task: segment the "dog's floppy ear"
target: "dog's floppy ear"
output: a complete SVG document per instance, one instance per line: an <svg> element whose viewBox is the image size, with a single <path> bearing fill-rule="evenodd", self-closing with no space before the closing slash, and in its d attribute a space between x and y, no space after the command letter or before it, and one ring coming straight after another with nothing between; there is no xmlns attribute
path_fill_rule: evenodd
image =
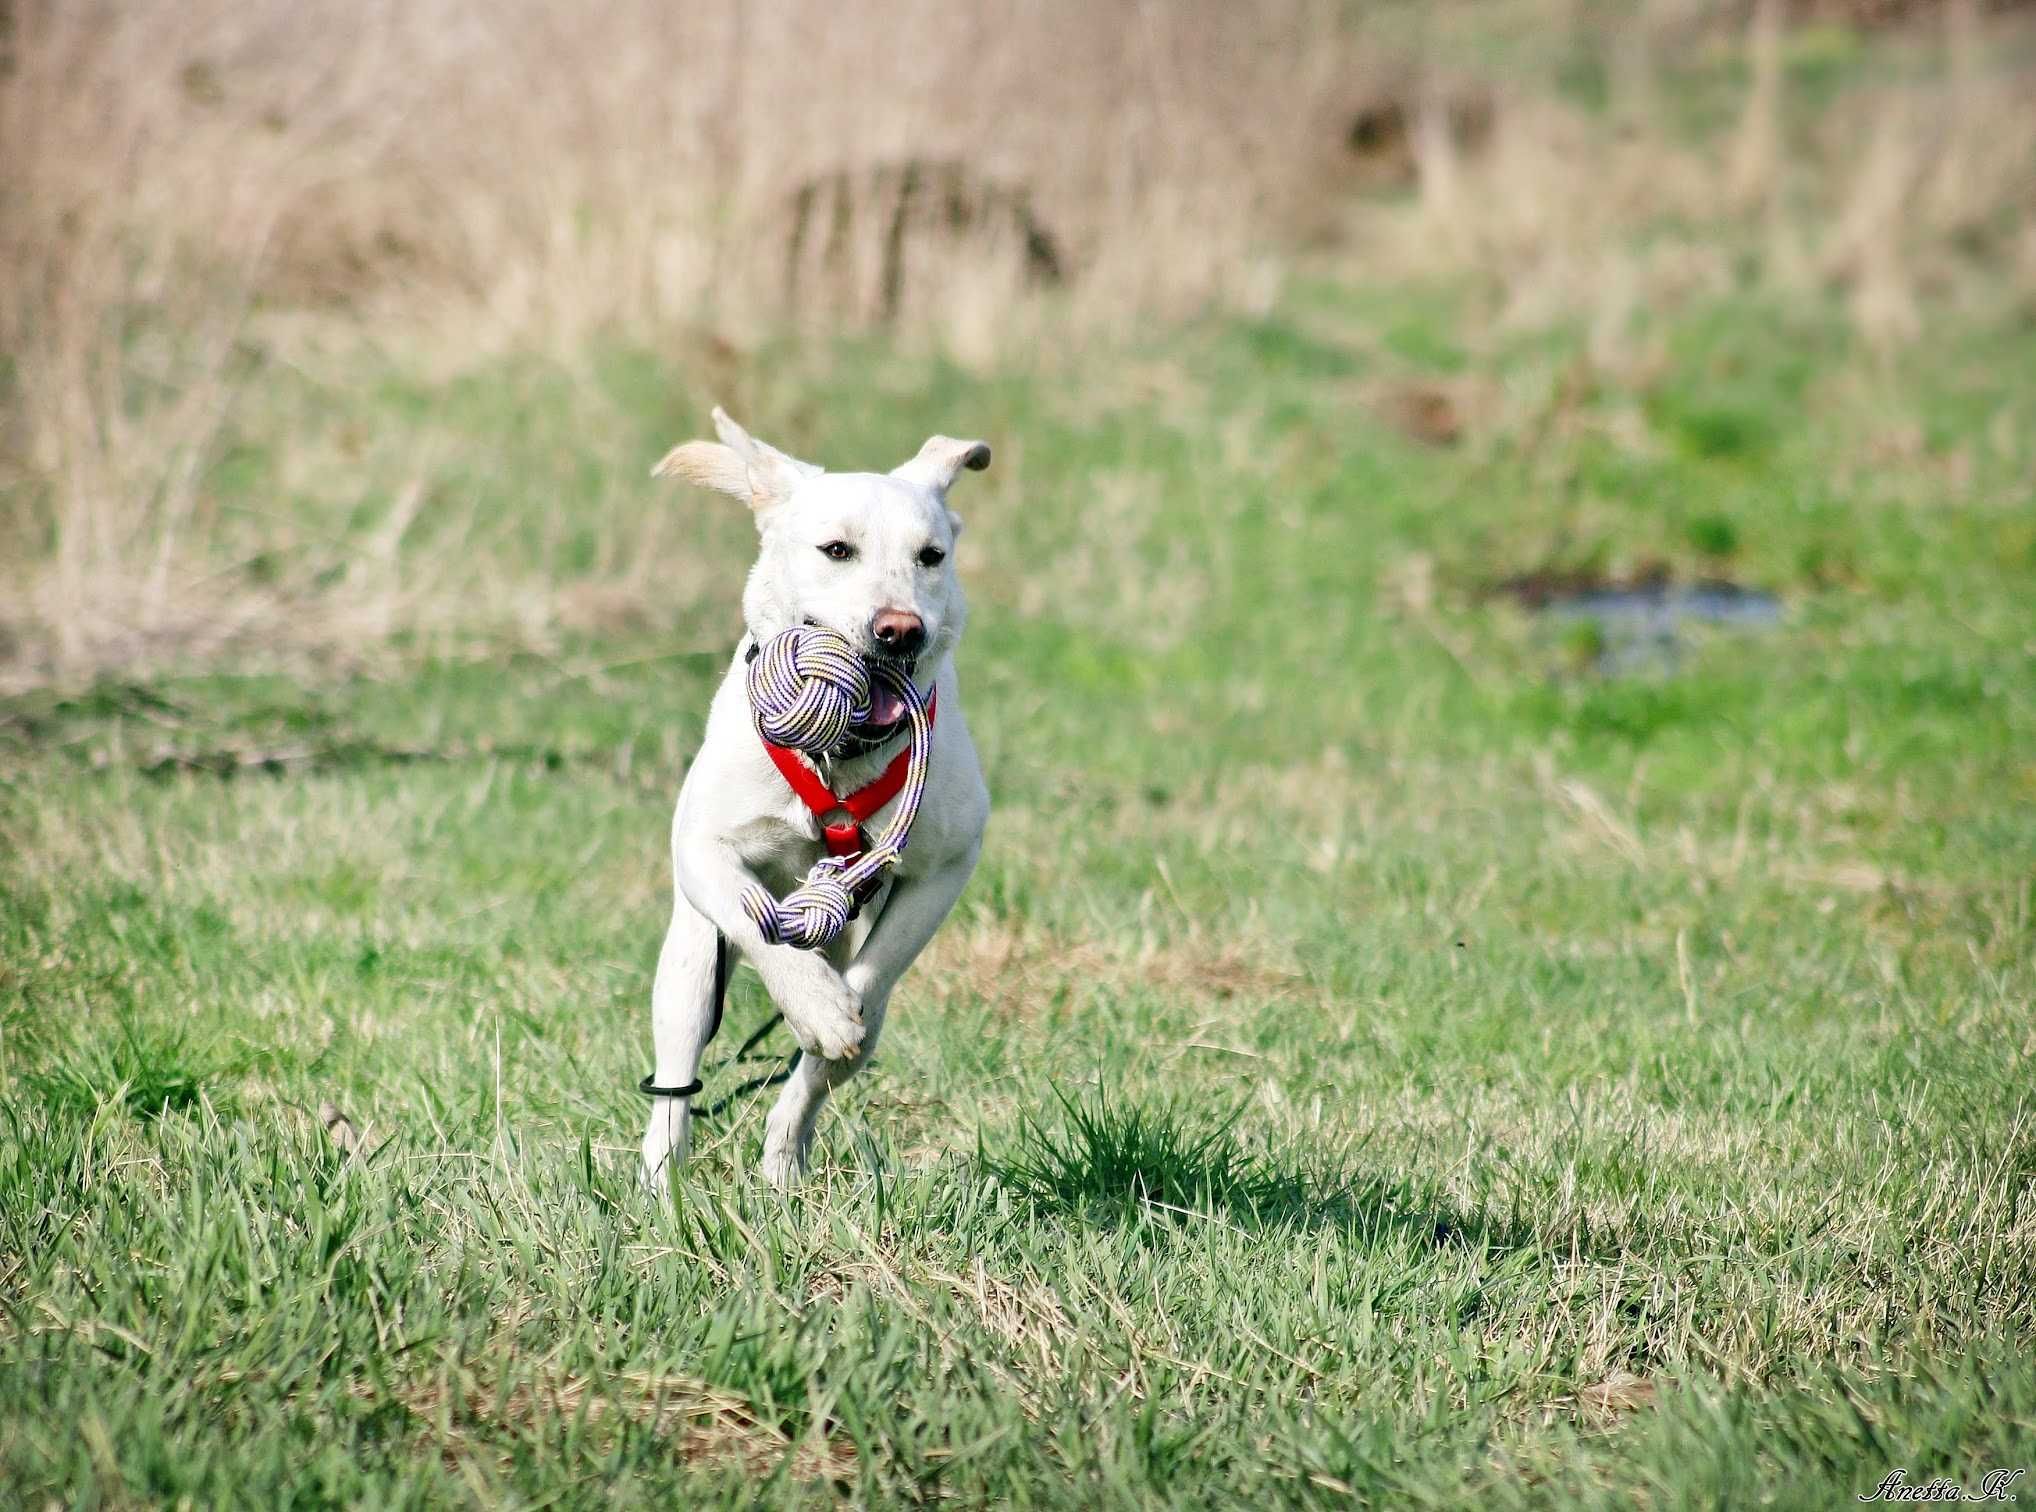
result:
<svg viewBox="0 0 2036 1512"><path fill-rule="evenodd" d="M991 448L981 440L960 440L937 435L928 439L914 458L893 470L892 476L926 486L944 495L961 470L981 471L987 469L991 461Z"/></svg>
<svg viewBox="0 0 2036 1512"><path fill-rule="evenodd" d="M747 501L759 519L789 499L800 484L824 470L791 457L749 435L717 405L711 414L721 442L690 441L673 449L653 468L653 476L674 477Z"/></svg>

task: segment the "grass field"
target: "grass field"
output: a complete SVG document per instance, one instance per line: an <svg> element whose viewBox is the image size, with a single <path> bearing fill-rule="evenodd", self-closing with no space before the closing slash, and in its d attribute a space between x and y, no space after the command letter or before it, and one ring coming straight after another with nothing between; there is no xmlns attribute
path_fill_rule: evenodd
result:
<svg viewBox="0 0 2036 1512"><path fill-rule="evenodd" d="M1843 291L1731 275L1630 315L1616 372L1589 309L1511 326L1474 273L1384 278L1325 254L1259 307L968 365L878 337L628 342L440 367L373 347L264 367L204 465L220 560L248 586L317 579L328 655L290 632L172 670L27 685L0 700L0 1496L11 1505L770 1505L1840 1507L1883 1481L2036 1466L2036 361L2036 306L2006 278L1973 278L1896 354L1863 335ZM751 528L730 503L649 483L647 466L720 399L762 436L833 467L889 466L935 430L990 438L997 466L956 488L973 617L960 668L997 808L980 872L898 999L875 1062L830 1105L807 1187L780 1196L754 1180L763 1102L708 1127L666 1206L635 1190L651 972L670 900L665 826L737 621ZM1689 631L1673 664L1608 675L1602 630L1526 610L1502 582L1660 574L1757 585L1784 601L1773 628ZM759 1068L720 1064L767 1007L743 972L706 1073L717 1090ZM320 1125L326 1101L351 1118L351 1152Z"/></svg>
<svg viewBox="0 0 2036 1512"><path fill-rule="evenodd" d="M768 1475L778 1496L1146 1505L1294 1500L1838 1504L1895 1466L1970 1476L2036 1445L2030 1084L2036 715L2029 608L2036 556L2028 483L2036 388L1967 389L1988 328L1885 375L1814 311L1716 309L1673 334L1692 377L1651 401L1662 449L1644 463L1605 454L1586 401L1560 438L1474 457L1406 442L1350 402L1354 387L1422 364L1373 304L1322 285L1274 318L1220 321L1113 360L1108 377L979 378L853 349L801 371L815 456L886 459L959 416L1006 447L967 510L975 621L963 666L999 809L983 870L907 991L875 1065L835 1104L810 1187L786 1200L753 1184L760 1107L719 1126L666 1211L631 1190L649 975L668 898L662 832L729 630L748 526L711 498L664 498L707 582L695 629L329 679L212 675L17 696L5 709L4 1472L22 1501L596 1501L610 1490L741 1504ZM1697 643L1676 675L1606 680L1576 666L1579 648L1476 586L1562 554L1735 572L1787 596L1784 626ZM474 424L537 498L583 470L620 492L704 396L646 355L617 354L576 417L547 408L565 385L498 375ZM1917 456L1862 467L1882 406L1935 417ZM370 1155L343 1158L310 1113L329 1097L363 1126ZM1163 406L1139 390L1147 366L1175 379ZM742 980L730 1023L764 1011Z"/></svg>

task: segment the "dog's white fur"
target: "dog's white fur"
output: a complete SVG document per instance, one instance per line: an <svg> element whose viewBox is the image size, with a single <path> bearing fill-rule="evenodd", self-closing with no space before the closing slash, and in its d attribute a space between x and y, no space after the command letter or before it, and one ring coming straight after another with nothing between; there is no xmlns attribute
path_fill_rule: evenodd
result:
<svg viewBox="0 0 2036 1512"><path fill-rule="evenodd" d="M671 837L677 898L652 989L656 1086L684 1085L696 1077L712 1020L716 932L755 967L804 1053L767 1119L761 1171L774 1185L787 1185L803 1174L818 1113L830 1091L851 1076L875 1048L891 991L953 906L974 867L990 807L951 661L967 615L952 552L961 521L947 508L947 491L960 470L986 468L990 450L981 442L932 437L914 458L888 474L826 472L755 440L717 408L713 416L720 442L686 442L662 459L655 471L733 495L751 505L760 533L760 553L742 597L747 634L713 700L703 743L682 784ZM818 822L771 764L751 720L742 650L806 620L831 628L877 654L873 618L886 609L917 614L927 634L913 673L922 693L938 696L928 786L905 852L886 889L824 953L765 944L738 902L745 886L758 880L780 897L798 884L822 851ZM669 1167L688 1153L691 1115L688 1099L654 1098L642 1149L645 1181L662 1192ZM816 763L831 790L845 795L875 778L903 743L904 734L867 756ZM853 560L833 561L821 548L836 541L855 548ZM888 823L896 801L869 821L872 834ZM937 566L921 561L928 547L944 553Z"/></svg>

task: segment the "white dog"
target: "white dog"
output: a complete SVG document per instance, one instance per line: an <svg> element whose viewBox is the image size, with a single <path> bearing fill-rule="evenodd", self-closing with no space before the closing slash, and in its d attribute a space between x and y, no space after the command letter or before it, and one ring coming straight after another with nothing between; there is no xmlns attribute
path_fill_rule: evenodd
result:
<svg viewBox="0 0 2036 1512"><path fill-rule="evenodd" d="M654 1072L645 1090L690 1088L717 1017L727 946L753 964L804 1053L768 1118L761 1166L768 1181L786 1186L803 1173L821 1104L874 1051L893 987L951 909L974 868L988 812L988 796L962 709L952 656L967 616L952 554L961 523L947 507L947 490L960 471L989 466L987 445L935 436L911 460L888 474L826 472L757 441L716 408L713 418L721 443L689 442L667 454L655 471L736 496L753 510L762 543L742 599L747 632L713 700L703 743L681 787L672 831L675 912L660 956L653 993ZM909 675L935 706L928 785L906 851L887 886L825 952L765 943L739 901L747 885L758 881L782 898L823 854L822 816L795 792L756 731L745 685L746 659L771 636L804 622L830 628ZM882 742L860 754L808 763L832 794L846 798L882 775L908 739L902 698L880 692L870 723ZM690 1098L654 1093L642 1150L645 1181L656 1191L690 1146ZM866 820L873 835L887 822L895 799Z"/></svg>

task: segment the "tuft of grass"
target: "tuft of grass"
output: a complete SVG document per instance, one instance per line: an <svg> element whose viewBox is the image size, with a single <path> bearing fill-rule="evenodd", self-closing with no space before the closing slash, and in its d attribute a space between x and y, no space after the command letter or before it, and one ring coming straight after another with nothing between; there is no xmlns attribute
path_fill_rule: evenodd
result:
<svg viewBox="0 0 2036 1512"><path fill-rule="evenodd" d="M1057 1126L1026 1116L1013 1145L1004 1154L991 1153L978 1135L978 1162L1010 1188L1035 1201L1087 1217L1200 1214L1220 1214L1255 1225L1294 1220L1331 1211L1344 1195L1339 1187L1282 1165L1267 1153L1245 1149L1233 1135L1243 1109L1213 1119L1173 1103L1150 1105L1113 1101L1106 1088L1077 1100L1055 1089L1061 1118Z"/></svg>
<svg viewBox="0 0 2036 1512"><path fill-rule="evenodd" d="M1728 516L1713 514L1695 516L1686 524L1685 534L1691 546L1707 558L1720 560L1734 556L1740 548L1740 527Z"/></svg>
<svg viewBox="0 0 2036 1512"><path fill-rule="evenodd" d="M206 1100L216 1109L230 1109L232 1099L225 1085L248 1068L197 1048L190 1030L145 1024L131 1014L122 1016L110 1032L78 1039L59 1060L24 1073L22 1081L52 1114L89 1117L110 1103L144 1119L190 1111Z"/></svg>

